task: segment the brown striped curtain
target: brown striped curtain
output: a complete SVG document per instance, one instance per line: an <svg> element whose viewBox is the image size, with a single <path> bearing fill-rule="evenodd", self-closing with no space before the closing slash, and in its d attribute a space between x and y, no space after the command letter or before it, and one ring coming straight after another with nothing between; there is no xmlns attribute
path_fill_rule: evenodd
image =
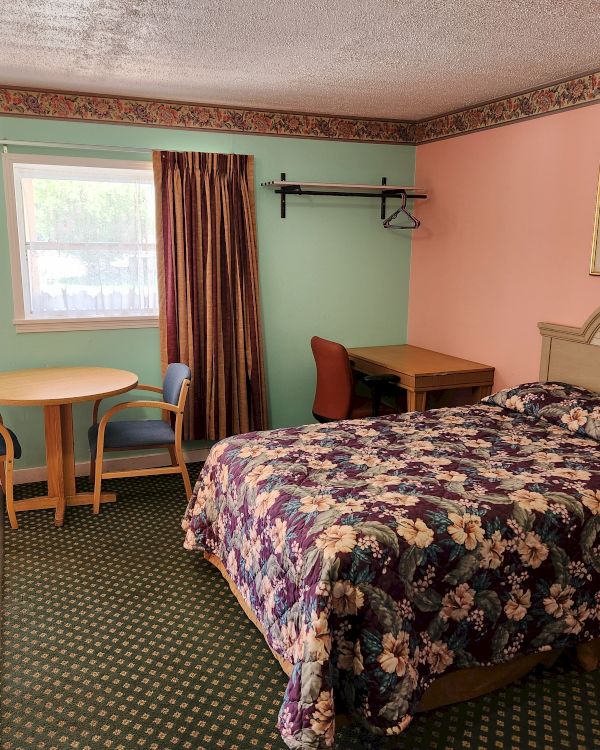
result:
<svg viewBox="0 0 600 750"><path fill-rule="evenodd" d="M244 155L195 153L153 152L153 163L156 188L161 350L163 369L171 362L184 362L192 369L191 403L186 411L185 439L220 439L230 435L268 428L259 294L254 193L253 157Z"/></svg>

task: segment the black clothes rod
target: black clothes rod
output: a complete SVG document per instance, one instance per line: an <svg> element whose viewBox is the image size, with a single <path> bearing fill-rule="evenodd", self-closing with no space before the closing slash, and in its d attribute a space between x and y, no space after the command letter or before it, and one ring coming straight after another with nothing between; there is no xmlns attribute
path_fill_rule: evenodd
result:
<svg viewBox="0 0 600 750"><path fill-rule="evenodd" d="M408 199L427 199L424 189L413 186L399 185L388 185L385 176L380 185L353 183L328 183L299 181L295 182L286 180L286 174L281 172L281 179L262 183L263 187L273 189L275 193L281 195L281 218L286 218L286 196L291 195L300 196L304 195L319 196L354 197L378 198L381 202L381 219L386 219L386 199L405 195Z"/></svg>

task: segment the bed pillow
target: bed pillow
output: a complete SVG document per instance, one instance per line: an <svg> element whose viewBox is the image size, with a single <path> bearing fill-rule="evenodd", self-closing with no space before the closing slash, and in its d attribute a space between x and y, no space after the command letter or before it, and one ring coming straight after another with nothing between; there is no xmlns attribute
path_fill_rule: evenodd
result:
<svg viewBox="0 0 600 750"><path fill-rule="evenodd" d="M565 383L549 381L528 383L499 391L483 399L483 403L490 403L534 417L540 417L573 433L590 437L600 442L600 394Z"/></svg>

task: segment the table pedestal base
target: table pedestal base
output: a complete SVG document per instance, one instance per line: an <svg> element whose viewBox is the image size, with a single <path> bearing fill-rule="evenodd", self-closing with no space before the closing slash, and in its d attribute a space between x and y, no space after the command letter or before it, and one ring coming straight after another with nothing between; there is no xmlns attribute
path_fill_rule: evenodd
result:
<svg viewBox="0 0 600 750"><path fill-rule="evenodd" d="M57 497L45 496L40 496L13 501L15 512L31 510L48 509L52 508L57 510L62 504ZM70 506L93 505L93 492L85 492L69 496L64 498L64 505ZM102 492L100 502L107 503L115 502L117 498L115 493ZM57 514L55 521L55 526L63 526L64 515L59 519Z"/></svg>
<svg viewBox="0 0 600 750"><path fill-rule="evenodd" d="M77 493L76 489L73 435L72 406L69 404L45 405L44 410L48 495L20 500L13 503L15 511L55 508L55 527L63 526L66 507L71 506L93 504L93 492ZM115 493L101 493L101 503L113 502L117 499Z"/></svg>

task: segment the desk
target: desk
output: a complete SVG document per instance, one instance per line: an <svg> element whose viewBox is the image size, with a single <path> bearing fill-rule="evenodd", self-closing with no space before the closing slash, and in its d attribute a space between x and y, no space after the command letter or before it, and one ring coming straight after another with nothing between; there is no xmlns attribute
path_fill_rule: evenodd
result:
<svg viewBox="0 0 600 750"><path fill-rule="evenodd" d="M424 411L427 393L431 391L464 388L472 388L473 400L478 400L491 393L494 376L494 368L483 364L451 356L410 345L392 345L349 349L348 353L355 369L366 374L395 374L401 379L397 385L407 391L407 411Z"/></svg>
<svg viewBox="0 0 600 750"><path fill-rule="evenodd" d="M137 376L128 371L97 367L65 367L32 369L0 373L0 405L21 406L42 406L44 410L45 436L48 479L48 496L14 501L15 511L55 508L55 526L63 526L66 505L93 504L93 493L76 493L72 409L73 403L84 402L121 394L135 388L139 382ZM117 497L112 493L102 493L100 502L113 502Z"/></svg>

